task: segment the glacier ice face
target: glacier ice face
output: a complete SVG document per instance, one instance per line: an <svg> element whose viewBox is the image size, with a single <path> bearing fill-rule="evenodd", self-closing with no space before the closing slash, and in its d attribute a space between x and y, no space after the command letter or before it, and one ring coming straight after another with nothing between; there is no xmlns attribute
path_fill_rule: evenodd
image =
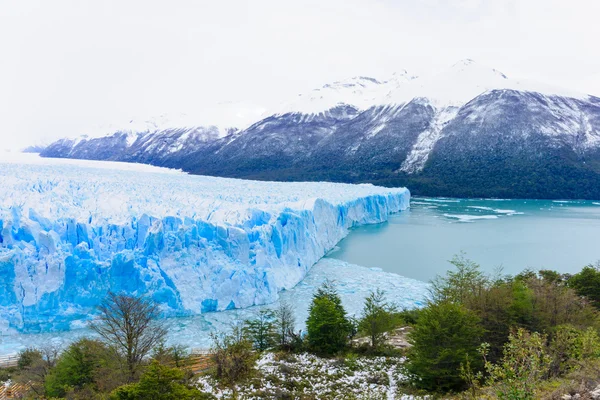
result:
<svg viewBox="0 0 600 400"><path fill-rule="evenodd" d="M348 315L359 316L369 292L378 288L384 291L387 301L394 303L401 308L412 308L424 306L429 292L429 284L375 268L369 268L347 263L336 259L325 257L313 266L301 282L289 290L282 291L279 296L279 301L284 301L291 305L295 314L296 330L304 331L310 303L315 290L326 280L330 280L338 291ZM191 316L184 318L174 318L166 320L168 331L167 341L169 345L178 344L191 348L207 348L211 346L210 332L226 332L241 321L256 317L259 311L266 308L273 309L277 307L277 303L260 306ZM68 332L32 334L16 334L5 337L0 342L0 355L13 354L27 347L40 347L50 342L63 349L69 343L82 337L88 337L96 335L88 329L75 329Z"/></svg>
<svg viewBox="0 0 600 400"><path fill-rule="evenodd" d="M0 160L0 325L0 332L35 332L70 329L82 325L108 291L148 295L161 304L165 316L185 316L269 303L277 300L279 291L291 288L303 279L309 269L354 226L385 221L390 213L401 211L409 206L410 193L405 188L391 189L367 185L261 182L187 175L176 171L121 163L44 159L30 156L26 159Z"/></svg>

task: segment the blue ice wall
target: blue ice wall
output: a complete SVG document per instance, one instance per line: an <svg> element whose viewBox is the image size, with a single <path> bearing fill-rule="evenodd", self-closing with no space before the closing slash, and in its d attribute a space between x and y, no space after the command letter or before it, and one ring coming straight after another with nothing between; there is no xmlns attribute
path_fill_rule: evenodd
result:
<svg viewBox="0 0 600 400"><path fill-rule="evenodd" d="M45 218L33 208L14 205L0 215L0 331L38 332L69 329L85 323L108 291L150 296L161 304L165 316L182 316L269 303L278 299L278 291L295 286L313 265L355 226L385 221L390 214L408 208L410 195L407 189L381 189L381 193L351 199L336 205L322 199L309 199L277 212L251 208L247 212L248 218L236 224L216 223L192 216L143 214L116 224L97 222L90 218L77 220L66 215L51 219Z"/></svg>

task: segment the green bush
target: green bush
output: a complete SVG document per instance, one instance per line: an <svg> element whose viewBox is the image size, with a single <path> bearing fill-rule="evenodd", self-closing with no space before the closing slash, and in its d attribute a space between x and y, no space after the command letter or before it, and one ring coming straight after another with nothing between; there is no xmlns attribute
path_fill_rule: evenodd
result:
<svg viewBox="0 0 600 400"><path fill-rule="evenodd" d="M416 324L422 308L415 308L409 309L405 308L395 312L395 316L400 323L412 326Z"/></svg>
<svg viewBox="0 0 600 400"><path fill-rule="evenodd" d="M72 343L60 356L56 365L46 377L45 383L46 393L49 397L63 397L69 392L77 392L85 387L87 391L91 390L96 391L103 389L106 384L106 380L117 368L116 353L111 352L102 342L84 338ZM111 390L123 381L119 381L108 389ZM112 364L114 368L106 368Z"/></svg>
<svg viewBox="0 0 600 400"><path fill-rule="evenodd" d="M351 324L341 303L341 300L338 294L330 283L326 282L322 287L318 289L313 298L309 311L309 316L306 323L308 336L308 344L310 349L317 354L333 355L341 351L347 347L348 339L352 329Z"/></svg>
<svg viewBox="0 0 600 400"><path fill-rule="evenodd" d="M466 388L466 383L461 374L461 365L469 361L474 371L482 368L482 362L478 352L483 330L479 325L479 319L476 314L459 304L446 301L436 303L431 303L422 310L417 324L409 334L409 341L413 346L408 350L406 367L412 382L416 387L430 391L437 392L459 391Z"/></svg>
<svg viewBox="0 0 600 400"><path fill-rule="evenodd" d="M487 383L492 386L499 399L504 400L534 400L536 387L542 379L548 376L551 360L546 350L546 337L538 333L531 333L521 328L509 336L509 340L505 346L503 358L497 365L488 361L484 364L488 376Z"/></svg>
<svg viewBox="0 0 600 400"><path fill-rule="evenodd" d="M35 361L42 360L43 355L41 351L37 349L33 348L28 348L19 352L19 357L17 363L17 367L19 370L23 370L26 368L31 366Z"/></svg>
<svg viewBox="0 0 600 400"><path fill-rule="evenodd" d="M4 384L3 383L8 381L12 379L13 373L15 372L15 368L0 368L0 385Z"/></svg>

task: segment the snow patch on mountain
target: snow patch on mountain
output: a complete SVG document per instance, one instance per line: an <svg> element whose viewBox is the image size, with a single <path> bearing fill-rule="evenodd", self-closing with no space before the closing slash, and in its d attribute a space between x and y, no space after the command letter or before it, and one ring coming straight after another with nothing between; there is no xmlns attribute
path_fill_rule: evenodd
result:
<svg viewBox="0 0 600 400"><path fill-rule="evenodd" d="M441 110L450 107L460 107L481 94L490 90L505 89L534 92L554 96L560 96L584 99L588 97L587 95L577 92L532 81L511 79L498 70L482 65L469 58L458 62L449 68L437 74L417 78L399 86L396 91L381 99L382 103L392 103L403 104L415 98L426 98L432 105Z"/></svg>
<svg viewBox="0 0 600 400"><path fill-rule="evenodd" d="M390 80L382 81L373 78L360 76L327 84L306 94L299 94L295 100L285 104L277 111L276 115L283 115L289 113L299 113L309 115L318 115L340 106L352 106L359 110L365 110L378 103L391 92L398 89L402 85L415 77L408 75L407 70L403 70L394 74Z"/></svg>
<svg viewBox="0 0 600 400"><path fill-rule="evenodd" d="M422 77L412 76L404 70L395 74L388 80L381 81L373 78L360 76L325 85L306 94L301 94L294 100L283 105L275 114L282 115L289 113L298 113L310 116L315 115L326 115L329 110L342 106L351 106L361 111L377 105L403 105L417 98L425 98L437 109L443 110L449 107L460 107L479 95L493 89L508 89L534 92L554 96L563 96L584 99L587 95L577 92L531 81L511 79L498 70L484 66L470 59L464 59L437 74Z"/></svg>
<svg viewBox="0 0 600 400"><path fill-rule="evenodd" d="M223 137L229 134L233 130L242 130L261 119L266 110L265 108L248 102L225 102L210 106L204 107L193 113L174 113L148 117L138 116L119 121L115 121L90 128L83 132L84 137L92 138L112 135L116 133L127 133L127 144L132 145L140 136L171 129L183 129L191 131L200 127L211 128L217 132L217 137Z"/></svg>
<svg viewBox="0 0 600 400"><path fill-rule="evenodd" d="M443 127L456 116L459 108L454 106L447 106L437 112L433 121L429 128L420 133L415 143L400 168L400 171L408 173L414 173L422 170L424 167L434 146L441 137Z"/></svg>

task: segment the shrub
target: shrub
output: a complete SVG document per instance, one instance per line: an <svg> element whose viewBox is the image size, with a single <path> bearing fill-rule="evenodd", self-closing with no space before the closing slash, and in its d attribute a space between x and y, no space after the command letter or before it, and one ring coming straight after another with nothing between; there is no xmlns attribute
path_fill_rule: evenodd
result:
<svg viewBox="0 0 600 400"><path fill-rule="evenodd" d="M551 360L546 351L545 345L546 337L538 333L532 333L520 328L515 332L511 334L505 348L502 360L496 365L486 360L485 367L488 377L487 383L492 386L499 399L516 400L535 400L535 390L541 379L548 375ZM483 352L485 357L485 349Z"/></svg>
<svg viewBox="0 0 600 400"><path fill-rule="evenodd" d="M178 368L183 367L186 363L189 358L188 350L185 346L181 345L176 345L167 347L164 342L160 342L154 349L151 358L157 361L162 364L171 364Z"/></svg>
<svg viewBox="0 0 600 400"><path fill-rule="evenodd" d="M575 365L576 360L581 359L582 351L582 331L579 330L569 325L563 325L556 328L553 332L548 351L551 359L550 374L554 376L560 376L572 369Z"/></svg>
<svg viewBox="0 0 600 400"><path fill-rule="evenodd" d="M346 348L348 339L352 329L338 294L330 283L326 282L315 294L309 310L309 316L306 323L308 335L308 343L311 350L316 353L330 355L337 353Z"/></svg>
<svg viewBox="0 0 600 400"><path fill-rule="evenodd" d="M28 386L30 392L35 393L39 398L45 395L45 379L57 362L59 351L59 347L49 344L38 349L29 348L20 353L17 370L13 377L16 382Z"/></svg>
<svg viewBox="0 0 600 400"><path fill-rule="evenodd" d="M197 389L186 384L183 371L176 368L172 368L162 365L158 361L153 360L143 373L138 383L122 386L113 391L111 395L111 399L116 400L207 400L214 399L214 396L201 392Z"/></svg>
<svg viewBox="0 0 600 400"><path fill-rule="evenodd" d="M416 324L421 311L421 308L417 308L409 309L405 308L396 312L395 316L399 322L408 325L414 325Z"/></svg>
<svg viewBox="0 0 600 400"><path fill-rule="evenodd" d="M40 350L33 348L28 348L19 352L19 357L17 363L17 369L22 370L31 366L34 362L42 359L42 354Z"/></svg>
<svg viewBox="0 0 600 400"><path fill-rule="evenodd" d="M71 344L60 356L55 366L47 376L45 382L46 393L50 397L63 397L69 392L77 393L85 388L86 391L97 391L101 388L111 390L123 382L118 378L113 379L113 385L106 385L107 378L118 369L118 360L115 358L116 354L112 352L100 341L83 338Z"/></svg>
<svg viewBox="0 0 600 400"><path fill-rule="evenodd" d="M421 389L441 392L465 390L466 383L461 375L460 366L470 360L472 369L479 370L482 365L478 350L483 331L479 325L479 318L471 311L459 304L445 301L430 304L422 310L418 322L413 331L409 333L409 341L413 346L408 350L406 367L414 385Z"/></svg>
<svg viewBox="0 0 600 400"><path fill-rule="evenodd" d="M224 335L213 335L213 360L215 364L214 374L215 378L225 385L232 386L249 378L255 371L255 364L257 356L252 350L252 343L239 332L239 328L234 328L233 333Z"/></svg>
<svg viewBox="0 0 600 400"><path fill-rule="evenodd" d="M589 327L581 334L581 358L584 360L592 359L596 359L600 358L600 337L597 331L593 327Z"/></svg>
<svg viewBox="0 0 600 400"><path fill-rule="evenodd" d="M386 333L391 331L398 325L398 320L395 314L396 307L386 302L384 297L385 293L379 289L375 292L371 292L366 299L361 318L358 323L358 328L359 332L368 335L371 341L371 346L376 349L381 345Z"/></svg>

